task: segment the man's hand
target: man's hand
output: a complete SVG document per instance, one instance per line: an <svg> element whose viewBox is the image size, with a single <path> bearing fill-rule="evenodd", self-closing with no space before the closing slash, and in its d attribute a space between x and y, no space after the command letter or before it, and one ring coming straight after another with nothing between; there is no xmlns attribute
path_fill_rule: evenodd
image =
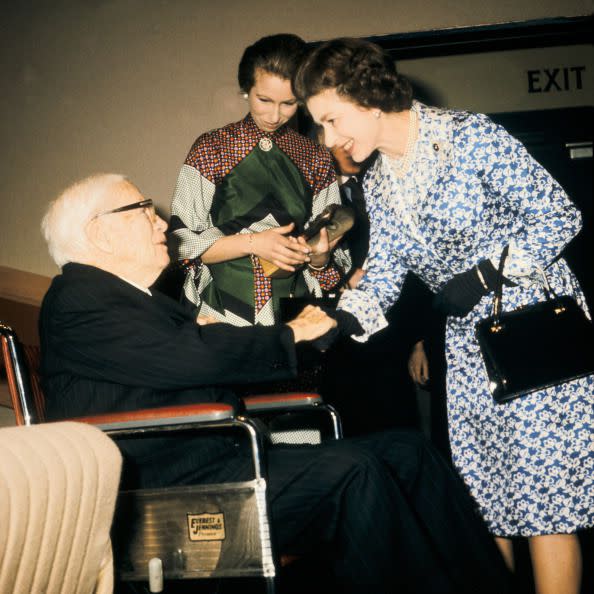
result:
<svg viewBox="0 0 594 594"><path fill-rule="evenodd" d="M295 343L314 340L325 334L337 325L336 321L330 317L320 308L316 306L308 305L301 312L298 316L286 324L293 330Z"/></svg>
<svg viewBox="0 0 594 594"><path fill-rule="evenodd" d="M292 272L310 260L309 256L310 248L288 234L294 230L294 222L288 225L272 228L252 235L250 239L250 251L260 258L272 263L278 268Z"/></svg>
<svg viewBox="0 0 594 594"><path fill-rule="evenodd" d="M216 323L220 323L220 320L218 320L212 316L200 315L198 315L196 319L196 323L201 326Z"/></svg>
<svg viewBox="0 0 594 594"><path fill-rule="evenodd" d="M408 362L408 368L411 379L417 384L421 386L425 385L429 379L429 369L428 360L424 348L422 339L413 346Z"/></svg>
<svg viewBox="0 0 594 594"><path fill-rule="evenodd" d="M347 283L348 287L351 289L355 289L367 271L361 268L356 268L352 273Z"/></svg>

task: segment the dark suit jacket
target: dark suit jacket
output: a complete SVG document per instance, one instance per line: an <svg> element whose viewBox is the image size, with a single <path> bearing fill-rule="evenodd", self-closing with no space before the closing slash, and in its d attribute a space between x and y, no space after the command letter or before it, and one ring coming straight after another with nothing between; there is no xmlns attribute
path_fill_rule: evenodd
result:
<svg viewBox="0 0 594 594"><path fill-rule="evenodd" d="M340 191L342 203L352 207L355 213L355 222L352 229L346 234L346 239L351 256L352 263L352 267L347 278L352 274L356 268L362 268L368 253L369 245L369 219L366 210L364 197L359 176L350 178L340 186Z"/></svg>
<svg viewBox="0 0 594 594"><path fill-rule="evenodd" d="M40 319L43 382L47 403L47 417L51 419L192 402L236 401L234 394L217 386L226 384L285 379L297 373L292 331L287 327L236 327L224 324L198 326L195 322L194 312L155 291L151 296L113 275L94 267L72 263L64 266L63 273L55 278L42 304Z"/></svg>
<svg viewBox="0 0 594 594"><path fill-rule="evenodd" d="M155 291L151 296L113 275L94 267L72 263L64 266L62 274L55 278L42 304L40 322L42 383L46 397L46 413L49 421L93 414L189 403L212 402L238 403L235 394L221 385L285 379L296 374L296 357L292 331L287 327L236 327L225 324L197 326L194 311ZM200 479L197 473L202 468L207 476L214 463L221 467L220 482L242 470L245 462L237 458L234 437L209 433L196 435L117 440L125 460L124 480L127 486L158 486Z"/></svg>

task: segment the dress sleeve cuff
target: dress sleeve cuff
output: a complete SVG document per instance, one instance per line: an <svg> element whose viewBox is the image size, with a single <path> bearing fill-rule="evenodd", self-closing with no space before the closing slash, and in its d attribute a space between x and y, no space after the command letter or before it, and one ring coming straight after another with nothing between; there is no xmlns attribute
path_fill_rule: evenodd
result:
<svg viewBox="0 0 594 594"><path fill-rule="evenodd" d="M363 334L350 336L355 340L359 342L366 342L370 336L387 327L388 323L379 304L376 300L372 298L366 293L356 289L344 291L338 303L337 309L345 310L356 317L363 331Z"/></svg>
<svg viewBox="0 0 594 594"><path fill-rule="evenodd" d="M226 235L216 227L211 227L201 232L196 232L186 228L175 230L172 234L179 238L179 245L178 249L179 259L193 259L199 257L206 251L219 239Z"/></svg>
<svg viewBox="0 0 594 594"><path fill-rule="evenodd" d="M542 282L543 273L537 261L526 251L518 247L511 241L509 245L508 255L505 262L503 273L504 276L522 286L528 286L536 282ZM501 250L497 253L491 254L489 259L493 265L495 269L498 269L501 255Z"/></svg>

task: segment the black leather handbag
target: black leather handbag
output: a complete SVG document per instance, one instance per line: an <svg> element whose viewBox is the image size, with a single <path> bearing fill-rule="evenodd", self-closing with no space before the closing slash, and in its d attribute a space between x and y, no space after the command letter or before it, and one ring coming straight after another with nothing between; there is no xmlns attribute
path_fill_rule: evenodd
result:
<svg viewBox="0 0 594 594"><path fill-rule="evenodd" d="M507 246L503 251L499 265L497 282L494 296L493 315L477 323L475 330L489 380L489 389L495 401L499 403L505 402L528 393L594 373L594 327L572 297L555 295L545 282L546 300L508 312L501 313L503 269L508 250Z"/></svg>

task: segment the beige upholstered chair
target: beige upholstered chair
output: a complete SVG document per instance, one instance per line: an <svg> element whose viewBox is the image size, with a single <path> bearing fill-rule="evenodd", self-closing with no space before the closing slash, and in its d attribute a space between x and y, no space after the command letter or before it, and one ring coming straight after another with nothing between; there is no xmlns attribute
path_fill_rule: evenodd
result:
<svg viewBox="0 0 594 594"><path fill-rule="evenodd" d="M113 568L110 533L121 468L121 456L113 441L98 429L81 423L62 422L31 426L0 429L0 593L7 594L103 594L113 592Z"/></svg>

